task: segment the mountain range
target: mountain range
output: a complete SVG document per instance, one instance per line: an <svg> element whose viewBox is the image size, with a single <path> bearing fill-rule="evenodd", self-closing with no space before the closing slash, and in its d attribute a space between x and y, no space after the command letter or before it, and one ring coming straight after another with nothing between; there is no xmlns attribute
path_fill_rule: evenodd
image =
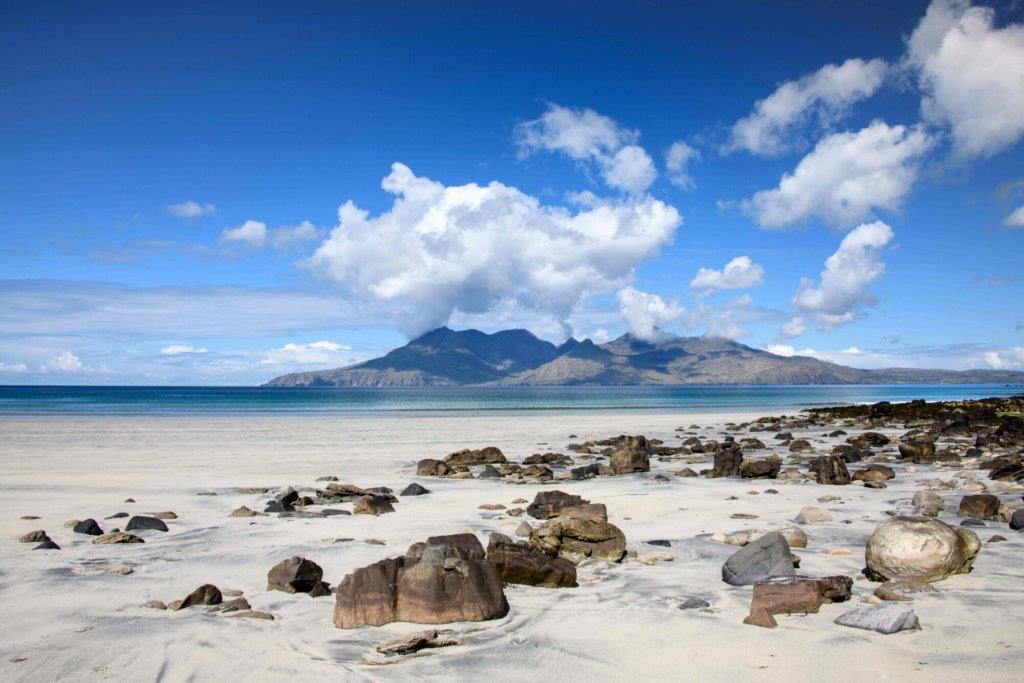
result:
<svg viewBox="0 0 1024 683"><path fill-rule="evenodd" d="M852 368L804 356L782 357L726 339L706 337L666 337L658 341L644 341L628 334L602 344L572 338L557 346L519 328L488 334L473 329L457 331L441 326L380 357L343 368L287 374L267 382L266 387L397 387L483 385L532 386L615 385L804 384L999 383L1024 381L1024 372L1001 370L977 370L959 371L898 368L867 370Z"/></svg>

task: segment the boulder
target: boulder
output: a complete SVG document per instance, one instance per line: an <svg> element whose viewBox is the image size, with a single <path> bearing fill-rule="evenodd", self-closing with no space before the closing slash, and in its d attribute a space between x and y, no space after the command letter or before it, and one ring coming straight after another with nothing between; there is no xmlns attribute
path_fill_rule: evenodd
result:
<svg viewBox="0 0 1024 683"><path fill-rule="evenodd" d="M738 474L743 461L743 457L741 449L736 443L731 444L725 444L714 453L714 462L712 470L709 476L715 478L734 476Z"/></svg>
<svg viewBox="0 0 1024 683"><path fill-rule="evenodd" d="M569 494L559 490L537 492L533 502L525 509L528 515L537 519L546 519L557 516L563 509L590 503L577 495Z"/></svg>
<svg viewBox="0 0 1024 683"><path fill-rule="evenodd" d="M912 501L912 505L919 510L924 516L935 517L942 508L944 503L942 498L936 493L932 491L923 490L915 492Z"/></svg>
<svg viewBox="0 0 1024 683"><path fill-rule="evenodd" d="M777 532L770 532L747 544L728 558L722 567L722 580L733 586L750 585L776 577L790 577L795 576L793 557L785 537Z"/></svg>
<svg viewBox="0 0 1024 683"><path fill-rule="evenodd" d="M492 533L485 558L495 566L502 581L506 583L555 588L576 586L576 569L572 561L559 557L553 557L532 547L525 541L516 542L501 533Z"/></svg>
<svg viewBox="0 0 1024 683"><path fill-rule="evenodd" d="M650 447L646 438L641 436L628 436L624 437L620 446L610 454L610 466L616 475L650 471L650 463L649 459Z"/></svg>
<svg viewBox="0 0 1024 683"><path fill-rule="evenodd" d="M578 507L565 509L559 516L549 519L542 525L532 531L529 540L531 546L549 555L563 557L577 564L590 557L611 562L619 562L625 556L626 538L619 528L607 522L607 518L602 505L586 505Z"/></svg>
<svg viewBox="0 0 1024 683"><path fill-rule="evenodd" d="M873 605L857 608L844 613L834 620L835 624L861 629L874 631L884 634L890 634L905 630L916 630L921 628L917 615L910 609L894 603L884 603L879 605Z"/></svg>
<svg viewBox="0 0 1024 683"><path fill-rule="evenodd" d="M845 485L851 483L851 478L848 470L844 458L838 455L832 455L819 457L811 460L808 466L810 472L816 476L819 484L828 485Z"/></svg>
<svg viewBox="0 0 1024 683"><path fill-rule="evenodd" d="M885 481L895 478L895 473L893 469L883 465L873 464L864 469L854 472L852 478L855 481L874 482Z"/></svg>
<svg viewBox="0 0 1024 683"><path fill-rule="evenodd" d="M791 442L789 448L790 452L809 452L813 450L813 447L807 439L798 439Z"/></svg>
<svg viewBox="0 0 1024 683"><path fill-rule="evenodd" d="M127 544L144 543L144 539L133 534L125 532L116 531L95 538L92 543L97 545L116 544Z"/></svg>
<svg viewBox="0 0 1024 683"><path fill-rule="evenodd" d="M221 591L215 586L211 584L205 584L196 589L185 598L176 608L178 610L197 605L218 605L223 601Z"/></svg>
<svg viewBox="0 0 1024 683"><path fill-rule="evenodd" d="M935 461L935 437L928 434L920 433L907 436L898 444L899 455L901 459L908 459L917 464L927 464Z"/></svg>
<svg viewBox="0 0 1024 683"><path fill-rule="evenodd" d="M88 535L99 536L103 536L103 531L95 520L91 518L82 520L74 524L73 529L74 532Z"/></svg>
<svg viewBox="0 0 1024 683"><path fill-rule="evenodd" d="M1017 510L1012 513L1009 522L1009 528L1020 531L1020 530L1024 530L1024 510Z"/></svg>
<svg viewBox="0 0 1024 683"><path fill-rule="evenodd" d="M417 476L444 476L450 473L451 469L445 462L435 459L422 459L417 464Z"/></svg>
<svg viewBox="0 0 1024 683"><path fill-rule="evenodd" d="M134 516L129 521L125 528L126 531L145 530L154 530L167 532L168 528L164 522L159 518L147 516Z"/></svg>
<svg viewBox="0 0 1024 683"><path fill-rule="evenodd" d="M298 555L280 562L269 571L267 577L267 590L277 590L289 593L309 593L322 582L323 572L322 568L314 562Z"/></svg>
<svg viewBox="0 0 1024 683"><path fill-rule="evenodd" d="M777 477L781 469L781 461L777 458L768 458L759 460L743 460L740 465L739 469L739 473L742 478L752 479L755 478L768 478L773 479Z"/></svg>
<svg viewBox="0 0 1024 683"><path fill-rule="evenodd" d="M990 519L996 517L999 510L999 500L997 496L990 494L980 494L976 495L968 495L963 497L960 502L957 514L962 517L968 517L980 519Z"/></svg>
<svg viewBox="0 0 1024 683"><path fill-rule="evenodd" d="M377 626L395 621L434 624L462 621L482 621L504 616L508 607L497 570L485 557L483 548L473 533L428 538L426 542L413 544L404 556L386 559L356 570L346 576L338 587L334 615L334 626L345 629L370 625Z"/></svg>
<svg viewBox="0 0 1024 683"><path fill-rule="evenodd" d="M464 466L471 466L502 463L508 462L502 451L496 447L489 446L482 449L464 449L448 455L444 460L445 465L449 467Z"/></svg>
<svg viewBox="0 0 1024 683"><path fill-rule="evenodd" d="M430 491L418 483L412 483L405 487L399 495L402 496L417 496L429 494Z"/></svg>
<svg viewBox="0 0 1024 683"><path fill-rule="evenodd" d="M381 514L394 512L395 510L391 503L387 499L377 496L370 495L357 498L353 507L353 514L367 514L377 516Z"/></svg>
<svg viewBox="0 0 1024 683"><path fill-rule="evenodd" d="M882 581L897 578L917 577L932 582L942 580L953 574L968 573L981 546L979 539L972 531L959 527L954 527L933 518L925 517L897 516L884 521L874 531L868 541L865 552L866 566L865 572L871 580Z"/></svg>

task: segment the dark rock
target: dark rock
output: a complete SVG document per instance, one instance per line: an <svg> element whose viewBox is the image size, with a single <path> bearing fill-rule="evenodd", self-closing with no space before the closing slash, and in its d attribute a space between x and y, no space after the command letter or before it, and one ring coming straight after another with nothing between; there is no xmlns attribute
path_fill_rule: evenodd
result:
<svg viewBox="0 0 1024 683"><path fill-rule="evenodd" d="M1024 530L1024 509L1019 509L1014 511L1009 520L1009 528L1015 530Z"/></svg>
<svg viewBox="0 0 1024 683"><path fill-rule="evenodd" d="M650 471L649 455L652 449L645 436L626 436L619 447L610 454L610 466L616 475Z"/></svg>
<svg viewBox="0 0 1024 683"><path fill-rule="evenodd" d="M598 476L600 472L600 465L596 463L574 468L570 470L571 478L575 480L582 480Z"/></svg>
<svg viewBox="0 0 1024 683"><path fill-rule="evenodd" d="M875 432L868 431L856 436L847 438L847 442L858 447L882 447L888 445L891 441L888 436Z"/></svg>
<svg viewBox="0 0 1024 683"><path fill-rule="evenodd" d="M660 539L651 540L645 541L646 544L654 546L665 547L671 547L671 542L667 540Z"/></svg>
<svg viewBox="0 0 1024 683"><path fill-rule="evenodd" d="M444 463L449 467L460 466L471 466L502 463L507 462L506 458L502 452L497 447L489 446L478 450L468 449L464 449L449 455L444 459Z"/></svg>
<svg viewBox="0 0 1024 683"><path fill-rule="evenodd" d="M710 607L710 603L706 600L694 597L691 597L686 599L678 605L678 608L682 610L701 609Z"/></svg>
<svg viewBox="0 0 1024 683"><path fill-rule="evenodd" d="M435 624L462 621L482 621L503 616L508 608L498 573L494 565L484 559L484 550L473 534L432 537L425 543L413 544L404 556L386 559L359 569L346 576L338 587L333 623L339 628L356 628L368 625L376 626L395 621Z"/></svg>
<svg viewBox="0 0 1024 683"><path fill-rule="evenodd" d="M781 461L776 458L767 458L760 460L743 460L740 464L739 473L742 478L752 479L755 478L768 478L773 479L777 477L781 469Z"/></svg>
<svg viewBox="0 0 1024 683"><path fill-rule="evenodd" d="M786 538L778 532L770 532L756 539L731 555L722 566L722 580L733 586L750 585L776 577L791 577L795 575L792 555Z"/></svg>
<svg viewBox="0 0 1024 683"><path fill-rule="evenodd" d="M117 519L129 517L129 513L125 512L119 512L111 515L105 518L107 520L113 519Z"/></svg>
<svg viewBox="0 0 1024 683"><path fill-rule="evenodd" d="M269 502L265 508L265 512L281 512L294 510L294 505L299 499L299 495L297 491L291 489L275 497L275 499Z"/></svg>
<svg viewBox="0 0 1024 683"><path fill-rule="evenodd" d="M576 586L576 569L572 561L559 557L553 557L532 547L525 541L516 542L502 534L492 532L485 558L495 566L502 581L506 583L555 588Z"/></svg>
<svg viewBox="0 0 1024 683"><path fill-rule="evenodd" d="M322 597L330 595L332 591L329 583L320 580L308 593L310 597Z"/></svg>
<svg viewBox="0 0 1024 683"><path fill-rule="evenodd" d="M222 593L217 587L211 584L205 584L196 589L183 600L177 608L178 610L197 605L219 605L223 600Z"/></svg>
<svg viewBox="0 0 1024 683"><path fill-rule="evenodd" d="M973 526L984 527L986 526L985 522L978 518L968 517L970 518L963 519L960 523L961 526Z"/></svg>
<svg viewBox="0 0 1024 683"><path fill-rule="evenodd" d="M482 479L497 478L502 478L502 473L491 465L486 465L483 469L476 477Z"/></svg>
<svg viewBox="0 0 1024 683"><path fill-rule="evenodd" d="M559 490L538 492L531 504L526 508L526 512L529 516L542 520L557 516L561 510L589 503L589 501L581 498L580 496L569 494Z"/></svg>
<svg viewBox="0 0 1024 683"><path fill-rule="evenodd" d="M323 574L322 568L314 562L298 555L280 562L269 571L267 577L267 590L277 590L289 593L309 593L321 582Z"/></svg>
<svg viewBox="0 0 1024 683"><path fill-rule="evenodd" d="M95 520L91 518L77 522L73 527L74 532L88 535L99 536L103 535L103 531Z"/></svg>
<svg viewBox="0 0 1024 683"><path fill-rule="evenodd" d="M808 465L809 471L816 476L819 484L828 485L848 485L851 481L851 477L843 457L835 455L823 456L813 459Z"/></svg>
<svg viewBox="0 0 1024 683"><path fill-rule="evenodd" d="M957 514L962 517L968 517L980 519L988 519L993 518L997 515L999 508L999 500L997 496L990 494L979 494L975 495L966 495L961 499Z"/></svg>
<svg viewBox="0 0 1024 683"><path fill-rule="evenodd" d="M429 490L417 483L411 483L401 491L400 496L417 496L429 494Z"/></svg>
<svg viewBox="0 0 1024 683"><path fill-rule="evenodd" d="M142 516L134 516L129 521L125 528L126 531L145 530L154 530L167 532L168 528L163 521L154 517Z"/></svg>
<svg viewBox="0 0 1024 683"><path fill-rule="evenodd" d="M808 452L813 450L813 447L807 439L798 439L791 442L789 448L790 452Z"/></svg>
<svg viewBox="0 0 1024 683"><path fill-rule="evenodd" d="M733 444L730 446L723 446L715 451L713 468L709 476L715 478L734 476L738 474L743 460L742 452L738 445Z"/></svg>
<svg viewBox="0 0 1024 683"><path fill-rule="evenodd" d="M33 550L37 550L41 549L48 550L59 550L60 546L49 538L47 538L34 547Z"/></svg>

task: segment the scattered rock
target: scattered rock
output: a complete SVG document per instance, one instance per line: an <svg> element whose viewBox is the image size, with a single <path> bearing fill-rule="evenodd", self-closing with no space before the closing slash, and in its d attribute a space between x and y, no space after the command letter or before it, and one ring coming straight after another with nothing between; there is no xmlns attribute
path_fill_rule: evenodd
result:
<svg viewBox="0 0 1024 683"><path fill-rule="evenodd" d="M60 550L60 546L49 538L48 538L33 548L33 550Z"/></svg>
<svg viewBox="0 0 1024 683"><path fill-rule="evenodd" d="M404 556L386 559L359 569L346 576L338 587L333 623L339 628L355 628L398 621L433 624L460 621L483 621L504 615L508 608L498 573L494 565L486 561L483 548L473 533L428 538L426 542L413 544Z"/></svg>
<svg viewBox="0 0 1024 683"><path fill-rule="evenodd" d="M309 593L322 581L323 571L319 565L312 561L298 555L280 562L269 571L267 577L267 590L277 590L289 593Z"/></svg>
<svg viewBox="0 0 1024 683"><path fill-rule="evenodd" d="M149 600L142 606L152 609L167 610L169 606L162 601L158 600Z"/></svg>
<svg viewBox="0 0 1024 683"><path fill-rule="evenodd" d="M506 458L499 448L489 446L478 450L468 449L464 449L449 455L444 459L444 464L450 468L458 466L471 466L503 463L507 462Z"/></svg>
<svg viewBox="0 0 1024 683"><path fill-rule="evenodd" d="M845 485L851 483L851 478L844 459L841 456L835 455L824 456L813 459L809 464L809 471L816 476L819 484L828 485Z"/></svg>
<svg viewBox="0 0 1024 683"><path fill-rule="evenodd" d="M435 648L456 645L458 641L451 639L439 639L437 630L427 630L401 636L385 641L376 647L377 652L384 655L401 655L414 653L427 648Z"/></svg>
<svg viewBox="0 0 1024 683"><path fill-rule="evenodd" d="M550 555L564 557L577 565L589 556L610 562L620 562L625 554L625 536L619 528L607 522L607 516L602 505L586 505L563 509L559 516L549 519L540 527L532 531L529 541L530 545Z"/></svg>
<svg viewBox="0 0 1024 683"><path fill-rule="evenodd" d="M237 597L233 599L212 607L207 611L216 612L229 613L247 610L251 610L251 606L247 600L243 597Z"/></svg>
<svg viewBox="0 0 1024 683"><path fill-rule="evenodd" d="M500 533L492 533L485 558L495 566L502 581L506 583L555 588L576 586L576 569L572 561L559 557L553 557L532 547L526 541L516 542Z"/></svg>
<svg viewBox="0 0 1024 683"><path fill-rule="evenodd" d="M529 516L542 520L557 516L563 509L587 504L590 503L579 496L569 494L559 490L538 492L531 504L526 508L526 512Z"/></svg>
<svg viewBox="0 0 1024 683"><path fill-rule="evenodd" d="M19 539L19 543L42 543L50 540L45 530L35 530L22 535Z"/></svg>
<svg viewBox="0 0 1024 683"><path fill-rule="evenodd" d="M429 494L430 491L418 483L412 483L405 487L399 495L402 496L417 496Z"/></svg>
<svg viewBox="0 0 1024 683"><path fill-rule="evenodd" d="M444 476L450 473L451 469L447 464L442 461L434 459L422 459L417 464L417 475L422 476Z"/></svg>
<svg viewBox="0 0 1024 683"><path fill-rule="evenodd" d="M695 597L689 597L679 604L678 608L682 610L702 609L710 607L710 604L707 600Z"/></svg>
<svg viewBox="0 0 1024 683"><path fill-rule="evenodd" d="M823 523L833 521L831 514L824 509L812 506L805 506L794 519L795 522L802 524L808 524Z"/></svg>
<svg viewBox="0 0 1024 683"><path fill-rule="evenodd" d="M154 530L167 532L168 528L164 522L160 518L145 516L134 516L129 521L125 528L126 531L143 530Z"/></svg>
<svg viewBox="0 0 1024 683"><path fill-rule="evenodd" d="M219 589L215 586L211 584L205 584L196 589L185 598L180 603L175 609L178 610L197 605L219 605L222 601L222 595Z"/></svg>
<svg viewBox="0 0 1024 683"><path fill-rule="evenodd" d="M74 524L73 531L77 533L96 536L103 536L103 531L95 520L91 518L88 519L82 520Z"/></svg>
<svg viewBox="0 0 1024 683"><path fill-rule="evenodd" d="M377 516L381 514L394 512L395 510L391 503L387 499L376 496L363 496L356 500L352 510L353 514L367 514Z"/></svg>
<svg viewBox="0 0 1024 683"><path fill-rule="evenodd" d="M951 526L933 518L925 517L896 516L885 521L875 529L868 541L865 552L867 568L865 573L873 580L884 581L888 579L918 577L931 582L942 580L953 574L969 572L981 545L977 536L969 530Z"/></svg>
<svg viewBox="0 0 1024 683"><path fill-rule="evenodd" d="M890 634L906 630L916 630L921 628L918 618L912 609L893 603L860 607L844 613L834 620L836 624L855 628L875 631L884 634Z"/></svg>
<svg viewBox="0 0 1024 683"><path fill-rule="evenodd" d="M734 476L738 474L743 460L742 451L736 443L724 444L714 454L714 463L709 477L716 478Z"/></svg>
<svg viewBox="0 0 1024 683"><path fill-rule="evenodd" d="M243 610L241 611L234 612L228 615L229 618L243 618L269 620L272 621L276 619L272 614L260 611L252 610Z"/></svg>
<svg viewBox="0 0 1024 683"><path fill-rule="evenodd" d="M722 567L722 580L733 586L750 585L776 577L790 577L795 575L792 556L789 545L783 535L777 532L770 532L747 544L728 558Z"/></svg>
<svg viewBox="0 0 1024 683"><path fill-rule="evenodd" d="M739 469L739 473L741 477L749 479L760 478L769 478L773 479L777 477L781 469L781 461L777 458L773 457L759 460L743 460L740 465Z"/></svg>
<svg viewBox="0 0 1024 683"><path fill-rule="evenodd" d="M753 625L765 628L775 628L778 624L774 617L765 610L762 609L755 612L750 613L743 621L744 624Z"/></svg>
<svg viewBox="0 0 1024 683"><path fill-rule="evenodd" d="M852 480L865 482L876 481L885 481L895 478L895 473L893 469L883 465L873 464L864 469L853 473Z"/></svg>
<svg viewBox="0 0 1024 683"><path fill-rule="evenodd" d="M621 444L610 456L610 466L616 475L650 471L650 464L649 460L650 446L645 436L624 436Z"/></svg>
<svg viewBox="0 0 1024 683"><path fill-rule="evenodd" d="M229 517L244 518L259 516L266 516L266 513L259 512L251 509L243 505L229 513Z"/></svg>
<svg viewBox="0 0 1024 683"><path fill-rule="evenodd" d="M990 494L966 495L961 499L957 514L962 517L967 517L979 519L989 519L993 518L997 515L999 508L999 500L997 496Z"/></svg>
<svg viewBox="0 0 1024 683"><path fill-rule="evenodd" d="M101 545L110 544L123 544L144 543L145 540L131 533L116 531L100 536L99 536L92 541L93 544Z"/></svg>
<svg viewBox="0 0 1024 683"><path fill-rule="evenodd" d="M912 499L912 505L919 510L924 516L935 517L944 505L943 500L939 495L932 491L916 491Z"/></svg>
<svg viewBox="0 0 1024 683"><path fill-rule="evenodd" d="M1015 530L1024 530L1024 510L1015 510L1011 516L1009 522L1009 528Z"/></svg>

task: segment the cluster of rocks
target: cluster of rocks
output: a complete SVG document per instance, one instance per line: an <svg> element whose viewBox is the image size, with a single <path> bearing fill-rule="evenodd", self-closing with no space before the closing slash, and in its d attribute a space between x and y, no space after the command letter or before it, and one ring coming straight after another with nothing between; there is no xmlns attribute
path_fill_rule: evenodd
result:
<svg viewBox="0 0 1024 683"><path fill-rule="evenodd" d="M364 488L350 484L332 481L323 488L314 488L299 490L290 487L278 494L265 505L264 513L277 513L282 517L324 517L353 514L367 514L376 516L395 511L393 505L397 500L390 488L384 487ZM352 512L324 507L316 511L305 509L312 506L327 506L353 502ZM230 514L236 517L251 517L260 514L242 506ZM420 495L428 492L420 487L421 491L407 488L402 495Z"/></svg>

